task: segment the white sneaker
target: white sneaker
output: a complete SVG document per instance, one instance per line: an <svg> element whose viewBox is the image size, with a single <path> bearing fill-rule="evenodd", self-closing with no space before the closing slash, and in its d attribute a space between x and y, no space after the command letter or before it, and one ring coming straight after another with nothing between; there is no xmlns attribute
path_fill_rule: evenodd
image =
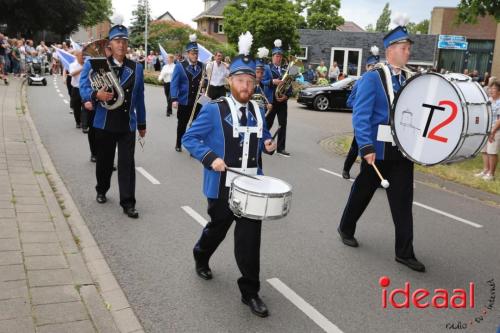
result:
<svg viewBox="0 0 500 333"><path fill-rule="evenodd" d="M486 175L486 174L485 170L482 170L481 172L474 174L474 177L481 177L481 178Z"/></svg>
<svg viewBox="0 0 500 333"><path fill-rule="evenodd" d="M482 178L483 180L488 181L492 181L494 180L494 176L490 174L485 174Z"/></svg>

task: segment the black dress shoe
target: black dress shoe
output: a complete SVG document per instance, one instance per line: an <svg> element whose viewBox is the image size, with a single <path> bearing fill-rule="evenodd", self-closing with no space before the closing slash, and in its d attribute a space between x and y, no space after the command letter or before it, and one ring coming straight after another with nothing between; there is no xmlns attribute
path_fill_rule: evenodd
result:
<svg viewBox="0 0 500 333"><path fill-rule="evenodd" d="M95 155L91 155L90 160L91 162L96 163L97 159L97 157Z"/></svg>
<svg viewBox="0 0 500 333"><path fill-rule="evenodd" d="M213 277L211 270L208 266L209 265L200 265L196 264L196 267L195 267L197 275L203 279L206 280L211 280Z"/></svg>
<svg viewBox="0 0 500 333"><path fill-rule="evenodd" d="M252 313L258 316L263 318L268 316L269 314L267 307L263 301L257 296L253 296L255 297L243 297L241 298L242 302L250 307Z"/></svg>
<svg viewBox="0 0 500 333"><path fill-rule="evenodd" d="M76 124L76 128L79 129L81 128L81 124Z"/></svg>
<svg viewBox="0 0 500 333"><path fill-rule="evenodd" d="M342 177L345 179L350 179L350 175L349 171L343 170L342 173Z"/></svg>
<svg viewBox="0 0 500 333"><path fill-rule="evenodd" d="M182 148L180 147L175 147L175 150L178 152L182 152Z"/></svg>
<svg viewBox="0 0 500 333"><path fill-rule="evenodd" d="M107 198L106 198L105 194L100 194L98 193L96 197L96 201L101 204L103 204L107 202Z"/></svg>
<svg viewBox="0 0 500 333"><path fill-rule="evenodd" d="M420 272L425 272L426 268L425 269L425 265L420 262L415 258L410 258L404 259L406 258L400 258L396 256L395 258L396 262L400 263L408 267L413 270Z"/></svg>
<svg viewBox="0 0 500 333"><path fill-rule="evenodd" d="M285 156L287 156L287 157L291 155L290 153L285 150L280 150L279 149L278 154Z"/></svg>
<svg viewBox="0 0 500 333"><path fill-rule="evenodd" d="M85 134L87 134L89 132L89 128L88 127L86 128L82 128L82 132Z"/></svg>
<svg viewBox="0 0 500 333"><path fill-rule="evenodd" d="M139 216L139 214L137 210L133 207L124 207L123 210L126 215L131 218L138 218Z"/></svg>
<svg viewBox="0 0 500 333"><path fill-rule="evenodd" d="M337 229L343 243L348 246L353 247L357 247L360 245L354 237L349 237L340 230L340 228Z"/></svg>

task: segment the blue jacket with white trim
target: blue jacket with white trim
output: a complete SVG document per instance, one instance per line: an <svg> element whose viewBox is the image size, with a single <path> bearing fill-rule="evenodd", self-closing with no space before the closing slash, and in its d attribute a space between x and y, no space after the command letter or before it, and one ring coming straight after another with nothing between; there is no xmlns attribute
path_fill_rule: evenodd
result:
<svg viewBox="0 0 500 333"><path fill-rule="evenodd" d="M123 112L127 111L129 116L129 129L132 133L138 129L141 130L146 129L146 114L144 96L144 81L142 65L129 59L124 59L122 74L118 79L125 93L125 97L123 105L117 109L111 110L104 108L96 98L97 92L92 89L90 80L91 66L90 62L86 60L80 75L80 93L83 103L90 101L93 102L95 109L95 116L93 126L94 128L105 129L108 112ZM113 59L108 57L108 62L112 63Z"/></svg>

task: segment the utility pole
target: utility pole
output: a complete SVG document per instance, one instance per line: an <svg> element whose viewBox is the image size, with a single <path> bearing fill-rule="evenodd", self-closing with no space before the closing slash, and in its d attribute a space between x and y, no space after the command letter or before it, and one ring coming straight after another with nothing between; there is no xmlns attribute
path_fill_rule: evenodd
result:
<svg viewBox="0 0 500 333"><path fill-rule="evenodd" d="M145 55L146 59L147 59L148 54L148 0L145 0Z"/></svg>

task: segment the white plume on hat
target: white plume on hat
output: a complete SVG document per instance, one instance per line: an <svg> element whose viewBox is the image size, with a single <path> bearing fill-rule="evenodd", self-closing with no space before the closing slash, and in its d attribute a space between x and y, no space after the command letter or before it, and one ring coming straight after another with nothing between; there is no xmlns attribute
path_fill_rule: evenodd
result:
<svg viewBox="0 0 500 333"><path fill-rule="evenodd" d="M193 34L189 35L189 38L190 42L196 42L197 40L197 36L196 34Z"/></svg>
<svg viewBox="0 0 500 333"><path fill-rule="evenodd" d="M280 48L282 45L282 41L280 39L276 39L274 42L274 46Z"/></svg>
<svg viewBox="0 0 500 333"><path fill-rule="evenodd" d="M408 15L405 13L396 13L394 19L393 18L393 23L399 26L406 26L409 22L410 21Z"/></svg>
<svg viewBox="0 0 500 333"><path fill-rule="evenodd" d="M379 48L375 45L371 47L370 50L371 54L375 56L378 56L379 54Z"/></svg>
<svg viewBox="0 0 500 333"><path fill-rule="evenodd" d="M111 21L113 25L121 25L123 24L124 18L122 14L116 14L112 17Z"/></svg>
<svg viewBox="0 0 500 333"><path fill-rule="evenodd" d="M268 49L265 47L260 47L259 49L258 47L258 52L257 54L258 58L264 58L268 57L269 53L269 49Z"/></svg>
<svg viewBox="0 0 500 333"><path fill-rule="evenodd" d="M249 31L248 31L244 34L240 35L238 43L239 53L240 54L242 54L246 56L250 54L250 51L253 40L253 37Z"/></svg>

